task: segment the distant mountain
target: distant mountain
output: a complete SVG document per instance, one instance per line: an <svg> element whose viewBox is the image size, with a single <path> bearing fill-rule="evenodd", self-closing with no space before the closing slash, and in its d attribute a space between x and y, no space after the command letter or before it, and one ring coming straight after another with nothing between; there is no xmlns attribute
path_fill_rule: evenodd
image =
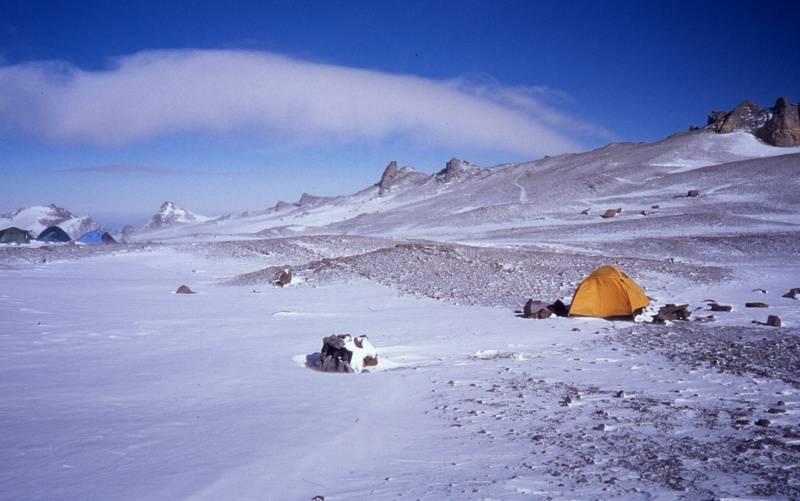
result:
<svg viewBox="0 0 800 501"><path fill-rule="evenodd" d="M560 233L574 239L582 238L577 229L619 228L639 217L654 232L669 234L682 231L689 221L703 221L704 230L716 232L770 225L779 226L796 221L800 203L796 195L796 179L800 179L800 147L779 148L764 143L749 132L739 131L719 135L708 129L678 134L654 143L618 143L587 152L547 157L531 162L484 167L453 158L439 171L430 175L408 167L399 168L394 160L388 164L377 182L353 194L322 198L304 193L296 203L279 202L275 207L232 217L142 231L136 238L157 240L274 237L302 234L351 234L473 241L504 233L516 236L528 231L535 242L537 229L564 225ZM623 206L624 213L612 219L600 219L599 213ZM688 190L701 190L700 198L686 198ZM580 214L587 208L591 215Z"/></svg>
<svg viewBox="0 0 800 501"><path fill-rule="evenodd" d="M46 228L50 226L57 226L63 229L72 239L76 239L88 231L101 228L101 226L88 216L78 217L66 209L52 204L45 206L33 206L19 209L11 213L0 215L0 229L14 226L30 231L32 235L37 236Z"/></svg>
<svg viewBox="0 0 800 501"><path fill-rule="evenodd" d="M210 218L196 214L186 209L178 207L174 202L169 201L165 201L157 212L152 216L151 221L144 227L147 229L157 229L177 225L182 225L207 222Z"/></svg>
<svg viewBox="0 0 800 501"><path fill-rule="evenodd" d="M788 98L780 97L773 108L762 108L749 101L744 101L731 111L716 111L709 114L707 127L718 133L728 133L736 131L745 131L751 133L766 143L775 146L783 147L800 146L800 106L789 102Z"/></svg>

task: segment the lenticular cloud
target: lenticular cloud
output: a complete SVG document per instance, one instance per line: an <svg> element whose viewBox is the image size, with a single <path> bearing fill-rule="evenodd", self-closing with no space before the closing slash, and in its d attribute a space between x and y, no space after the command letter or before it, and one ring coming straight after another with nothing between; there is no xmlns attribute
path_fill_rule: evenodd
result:
<svg viewBox="0 0 800 501"><path fill-rule="evenodd" d="M576 121L543 104L530 106L535 97L527 96L527 106L515 106L507 97L508 89L474 92L467 86L450 82L304 61L269 53L231 50L146 51L115 60L109 70L87 71L66 63L42 62L0 67L0 123L6 128L17 129L58 142L75 142L105 146L132 143L179 132L212 132L257 128L269 136L307 143L327 141L353 141L402 135L430 145L482 147L523 154L550 154L581 149L573 139L575 130L562 126Z"/></svg>

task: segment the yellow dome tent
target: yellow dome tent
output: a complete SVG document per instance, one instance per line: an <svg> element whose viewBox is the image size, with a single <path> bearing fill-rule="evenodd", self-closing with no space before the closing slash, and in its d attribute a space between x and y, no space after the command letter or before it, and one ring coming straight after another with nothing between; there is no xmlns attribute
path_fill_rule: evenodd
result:
<svg viewBox="0 0 800 501"><path fill-rule="evenodd" d="M610 317L632 316L636 311L649 305L649 301L641 288L626 274L621 270L613 266L600 266L581 282L574 295L569 313L570 316Z"/></svg>

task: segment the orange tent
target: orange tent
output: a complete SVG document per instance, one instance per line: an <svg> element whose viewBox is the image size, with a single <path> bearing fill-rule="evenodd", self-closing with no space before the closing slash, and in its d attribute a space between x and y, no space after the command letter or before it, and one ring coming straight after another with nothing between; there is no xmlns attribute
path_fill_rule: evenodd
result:
<svg viewBox="0 0 800 501"><path fill-rule="evenodd" d="M613 266L600 266L582 281L574 294L569 314L571 316L609 317L622 316L632 316L636 311L649 305L649 301L641 288L626 274L621 270Z"/></svg>

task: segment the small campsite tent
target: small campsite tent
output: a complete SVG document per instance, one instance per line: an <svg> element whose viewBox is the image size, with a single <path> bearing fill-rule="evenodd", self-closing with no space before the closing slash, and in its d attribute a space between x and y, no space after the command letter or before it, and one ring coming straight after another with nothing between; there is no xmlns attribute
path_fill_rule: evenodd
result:
<svg viewBox="0 0 800 501"><path fill-rule="evenodd" d="M101 237L102 242L106 244L112 244L117 243L113 236L107 232L104 232Z"/></svg>
<svg viewBox="0 0 800 501"><path fill-rule="evenodd" d="M609 317L633 316L636 311L649 305L649 301L640 287L626 274L618 268L611 266L601 266L584 279L575 292L569 314L572 316Z"/></svg>
<svg viewBox="0 0 800 501"><path fill-rule="evenodd" d="M16 227L10 227L0 231L0 243L29 243L31 239L30 234L26 231Z"/></svg>
<svg viewBox="0 0 800 501"><path fill-rule="evenodd" d="M72 240L67 233L62 229L56 226L50 226L40 233L36 240L47 242L68 242Z"/></svg>

